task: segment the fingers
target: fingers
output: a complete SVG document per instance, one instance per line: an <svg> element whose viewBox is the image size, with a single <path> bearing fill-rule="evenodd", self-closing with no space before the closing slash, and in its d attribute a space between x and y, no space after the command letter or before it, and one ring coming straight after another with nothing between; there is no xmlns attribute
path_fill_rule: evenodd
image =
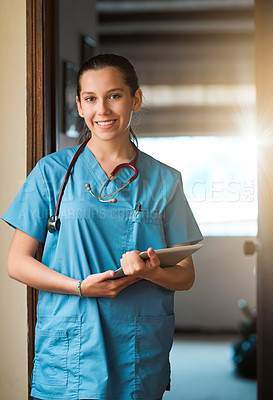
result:
<svg viewBox="0 0 273 400"><path fill-rule="evenodd" d="M142 279L141 278L133 276L128 276L115 280L115 281L117 285L117 290L120 291L133 284L134 283L135 283Z"/></svg>
<svg viewBox="0 0 273 400"><path fill-rule="evenodd" d="M153 248L149 247L151 248L148 248L147 252L150 262L152 266L159 266L160 264L160 263L159 259L157 255L153 249Z"/></svg>
<svg viewBox="0 0 273 400"><path fill-rule="evenodd" d="M128 251L122 255L122 258L120 259L120 263L123 269L125 275L140 276L141 272L145 266L144 262L139 255L140 251Z"/></svg>
<svg viewBox="0 0 273 400"><path fill-rule="evenodd" d="M108 270L102 273L97 274L99 278L99 282L100 281L108 280L114 277L115 276L115 272L112 270Z"/></svg>
<svg viewBox="0 0 273 400"><path fill-rule="evenodd" d="M84 297L102 297L115 298L121 290L138 281L140 279L133 277L126 277L114 280L110 279L114 276L115 272L111 270L102 273L94 274L89 275L86 279L82 281L81 286L81 292Z"/></svg>
<svg viewBox="0 0 273 400"><path fill-rule="evenodd" d="M133 277L122 277L122 278L114 280L107 280L109 281L104 284L108 286L106 287L105 288L106 292L105 293L105 297L114 298L123 290L126 288L139 280L139 278Z"/></svg>
<svg viewBox="0 0 273 400"><path fill-rule="evenodd" d="M160 268L160 262L158 257L154 250L150 247L147 252L149 258L147 260L143 261L139 254L141 252L135 251L130 251L122 255L120 262L123 269L125 275L129 275L151 280Z"/></svg>

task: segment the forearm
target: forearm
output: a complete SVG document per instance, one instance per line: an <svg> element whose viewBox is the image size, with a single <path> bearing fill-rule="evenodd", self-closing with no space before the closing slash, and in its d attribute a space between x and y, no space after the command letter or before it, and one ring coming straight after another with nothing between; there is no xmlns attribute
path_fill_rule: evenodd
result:
<svg viewBox="0 0 273 400"><path fill-rule="evenodd" d="M52 267L51 269L34 258L38 247L38 241L25 233L17 229L14 236L9 253L7 265L9 276L29 286L45 291L64 294L79 295L79 280L71 278L56 271ZM81 288L81 292L84 297L114 297L122 290L139 280L139 278L132 277L128 277L117 280L111 280L114 275L114 270L109 270L104 272L95 274L90 274L82 281Z"/></svg>
<svg viewBox="0 0 273 400"><path fill-rule="evenodd" d="M10 258L8 262L8 268L10 277L37 289L55 293L74 295L79 296L79 280L68 277L46 266L30 256L20 256L18 260ZM114 270L109 270L102 273L88 275L82 282L81 287L81 293L83 297L108 297L113 298L117 296L119 292L139 280L139 278L132 277L128 277L117 280L110 280L114 275Z"/></svg>
<svg viewBox="0 0 273 400"><path fill-rule="evenodd" d="M177 291L188 290L193 286L195 278L194 266L193 265L192 257L189 257L178 264L174 266L166 268L162 268L160 267L145 276L145 279L149 280L152 282L169 289Z"/></svg>
<svg viewBox="0 0 273 400"><path fill-rule="evenodd" d="M8 272L10 277L31 287L41 290L58 293L78 295L78 286L79 280L73 279L58 272L46 266L29 255L16 256L11 254L8 260Z"/></svg>

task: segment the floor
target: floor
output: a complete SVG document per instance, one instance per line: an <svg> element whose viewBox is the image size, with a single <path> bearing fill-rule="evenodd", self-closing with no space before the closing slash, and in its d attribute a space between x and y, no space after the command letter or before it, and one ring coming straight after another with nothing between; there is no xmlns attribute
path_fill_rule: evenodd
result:
<svg viewBox="0 0 273 400"><path fill-rule="evenodd" d="M172 367L171 382L171 391L164 394L163 400L256 400L257 396L256 392L257 384L255 380L243 379L237 376L234 369L234 365L231 358L232 344L238 341L238 337L232 336L213 336L193 335L189 336L181 335L176 335L173 347L171 353L171 363Z"/></svg>

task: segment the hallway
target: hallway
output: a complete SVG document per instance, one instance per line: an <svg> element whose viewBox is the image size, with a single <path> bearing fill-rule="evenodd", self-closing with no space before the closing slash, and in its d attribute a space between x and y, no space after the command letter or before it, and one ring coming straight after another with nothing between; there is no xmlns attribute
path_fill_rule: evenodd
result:
<svg viewBox="0 0 273 400"><path fill-rule="evenodd" d="M194 335L176 335L171 355L172 373L171 392L166 392L162 399L167 400L256 400L256 380L250 380L238 377L234 372L234 365L231 359L232 343L241 340L234 336L230 336L218 335L220 336L209 335L209 336L193 334Z"/></svg>

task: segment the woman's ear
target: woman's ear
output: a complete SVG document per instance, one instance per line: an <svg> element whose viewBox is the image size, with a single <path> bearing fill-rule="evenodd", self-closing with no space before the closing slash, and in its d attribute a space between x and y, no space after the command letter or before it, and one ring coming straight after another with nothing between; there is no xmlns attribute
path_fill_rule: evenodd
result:
<svg viewBox="0 0 273 400"><path fill-rule="evenodd" d="M142 93L141 89L138 89L135 93L135 95L133 101L133 112L138 112L140 110L142 103Z"/></svg>
<svg viewBox="0 0 273 400"><path fill-rule="evenodd" d="M76 96L76 100L78 112L79 116L83 118L84 116L80 101L78 97L79 96Z"/></svg>

